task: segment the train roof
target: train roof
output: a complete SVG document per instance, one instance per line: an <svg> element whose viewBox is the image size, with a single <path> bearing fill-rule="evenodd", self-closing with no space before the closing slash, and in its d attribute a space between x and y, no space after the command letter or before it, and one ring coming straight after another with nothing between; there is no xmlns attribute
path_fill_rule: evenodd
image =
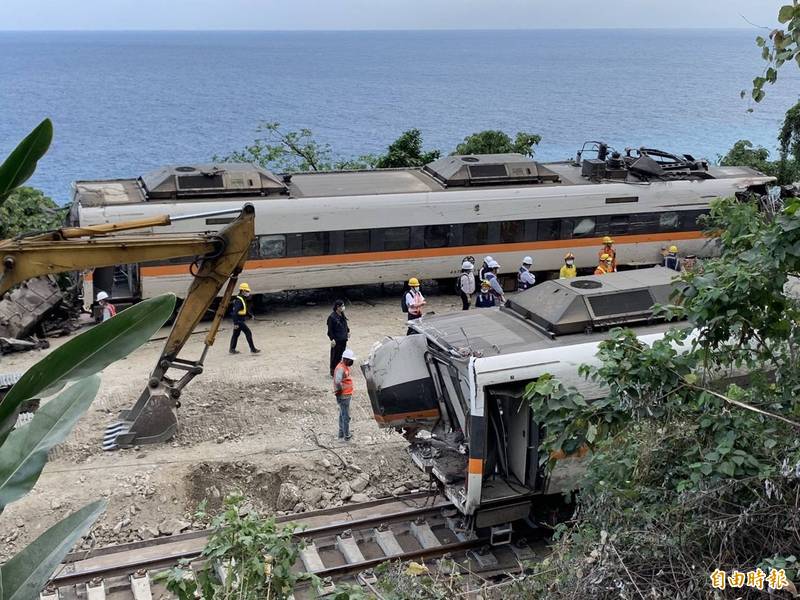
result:
<svg viewBox="0 0 800 600"><path fill-rule="evenodd" d="M488 308L424 317L421 321L412 323L411 327L428 338L435 345L449 353L464 356L488 357L571 345L602 340L606 337L608 329L615 326L630 326L642 335L666 331L668 323L653 321L652 305L667 303L676 283L676 272L662 267L644 269L545 282L513 296L505 307Z"/></svg>
<svg viewBox="0 0 800 600"><path fill-rule="evenodd" d="M690 157L682 158L670 155L670 162L657 162L648 155L609 159L608 163L594 160L541 163L521 154L456 155L444 157L418 168L312 172L277 175L257 165L246 163L226 163L166 166L134 179L82 180L74 183L74 200L85 207L167 200L188 200L230 198L289 198L359 196L408 193L443 193L454 189L476 188L580 186L614 183L639 183L656 180L668 181L683 180L752 178L764 182L770 180L749 167L717 167Z"/></svg>

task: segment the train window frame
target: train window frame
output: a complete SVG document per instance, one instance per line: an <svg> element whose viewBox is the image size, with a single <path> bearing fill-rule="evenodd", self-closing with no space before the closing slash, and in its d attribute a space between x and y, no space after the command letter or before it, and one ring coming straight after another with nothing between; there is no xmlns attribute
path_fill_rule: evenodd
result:
<svg viewBox="0 0 800 600"><path fill-rule="evenodd" d="M561 219L540 219L537 228L537 241L553 241L562 239L561 231L562 227Z"/></svg>
<svg viewBox="0 0 800 600"><path fill-rule="evenodd" d="M694 231L703 229L704 228L697 223L698 218L702 215L709 214L709 210L705 209L701 210L695 210L683 211L680 215L680 230L685 231Z"/></svg>
<svg viewBox="0 0 800 600"><path fill-rule="evenodd" d="M286 257L297 257L302 256L302 233L296 232L292 233L286 234Z"/></svg>
<svg viewBox="0 0 800 600"><path fill-rule="evenodd" d="M597 218L593 216L580 216L582 217L577 217L562 219L562 239L579 239L596 237ZM577 226L590 221L592 226L576 236L575 232Z"/></svg>
<svg viewBox="0 0 800 600"><path fill-rule="evenodd" d="M401 251L410 249L411 245L411 226L402 226L400 227L384 228L382 231L382 249L385 251ZM390 235L395 232L401 232L405 229L405 244L403 244L401 239L399 244L393 240L389 243L396 247L387 247L387 235Z"/></svg>
<svg viewBox="0 0 800 600"><path fill-rule="evenodd" d="M610 216L609 214L608 235L612 236L621 236L630 233L630 214L615 214Z"/></svg>
<svg viewBox="0 0 800 600"><path fill-rule="evenodd" d="M301 256L320 256L329 254L330 242L330 236L328 231L318 231L316 232L305 232L301 234ZM312 236L316 237L318 241L314 242Z"/></svg>
<svg viewBox="0 0 800 600"><path fill-rule="evenodd" d="M529 219L524 221L524 241L529 242L538 240L538 229L539 221L534 219Z"/></svg>
<svg viewBox="0 0 800 600"><path fill-rule="evenodd" d="M658 213L650 212L645 213L632 213L630 216L630 225L629 232L632 234L644 234L657 233L659 229Z"/></svg>
<svg viewBox="0 0 800 600"><path fill-rule="evenodd" d="M489 242L489 224L486 222L471 222L462 224L462 244L465 246L476 246L487 245ZM475 228L475 235L472 235L471 229ZM476 235L483 230L484 235Z"/></svg>
<svg viewBox="0 0 800 600"><path fill-rule="evenodd" d="M424 226L412 226L410 233L410 242L409 249L419 249L424 248Z"/></svg>
<svg viewBox="0 0 800 600"><path fill-rule="evenodd" d="M680 215L678 211L668 211L666 212L659 213L658 225L659 231L666 232L679 231L681 223ZM669 216L669 221L675 223L670 226L666 224L667 220Z"/></svg>
<svg viewBox="0 0 800 600"><path fill-rule="evenodd" d="M501 221L499 227L500 243L519 243L525 241L525 220L509 220L507 221Z"/></svg>
<svg viewBox="0 0 800 600"><path fill-rule="evenodd" d="M342 232L342 253L346 254L370 252L372 245L371 240L372 236L369 229L357 229L355 230L346 230ZM356 249L352 249L352 245L349 245L348 240L348 235L354 235L352 234L366 235L366 246L361 245Z"/></svg>
<svg viewBox="0 0 800 600"><path fill-rule="evenodd" d="M267 259L278 258L284 258L287 254L287 236L284 234L270 234L266 235L260 235L256 237L257 245L257 254L259 258ZM265 242L278 242L282 249L278 252L264 253Z"/></svg>
<svg viewBox="0 0 800 600"><path fill-rule="evenodd" d="M448 224L432 224L430 225L425 225L423 229L423 243L425 248L442 248L447 247L451 244L452 234L452 226Z"/></svg>

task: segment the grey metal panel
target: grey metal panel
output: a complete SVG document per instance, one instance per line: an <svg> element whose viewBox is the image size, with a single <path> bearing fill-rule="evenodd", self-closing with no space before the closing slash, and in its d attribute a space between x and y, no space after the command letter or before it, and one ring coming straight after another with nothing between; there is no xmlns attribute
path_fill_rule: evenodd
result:
<svg viewBox="0 0 800 600"><path fill-rule="evenodd" d="M370 171L305 173L292 175L291 190L295 195L306 197L360 195L425 192L441 190L441 186L422 174L417 170L376 170Z"/></svg>

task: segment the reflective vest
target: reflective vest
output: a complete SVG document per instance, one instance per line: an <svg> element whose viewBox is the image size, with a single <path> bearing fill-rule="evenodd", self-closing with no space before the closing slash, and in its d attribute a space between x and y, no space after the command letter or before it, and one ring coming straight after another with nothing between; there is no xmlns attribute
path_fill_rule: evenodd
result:
<svg viewBox="0 0 800 600"><path fill-rule="evenodd" d="M353 381L351 377L350 368L344 362L340 362L336 367L334 373L334 391L337 396L352 396L354 391ZM341 379L341 389L336 389L336 382L339 376Z"/></svg>
<svg viewBox="0 0 800 600"><path fill-rule="evenodd" d="M240 295L235 296L241 303L242 307L237 313L238 316L246 316L247 314L247 307L246 302L244 297Z"/></svg>
<svg viewBox="0 0 800 600"><path fill-rule="evenodd" d="M576 277L577 273L577 268L573 265L574 266L569 266L565 264L565 265L561 267L560 272L560 279L564 279Z"/></svg>
<svg viewBox="0 0 800 600"><path fill-rule="evenodd" d="M616 271L617 266L616 249L612 246L604 245L602 249L598 253L598 258L604 254L607 254L612 257L612 271Z"/></svg>
<svg viewBox="0 0 800 600"><path fill-rule="evenodd" d="M609 273L608 269L607 271L604 264L599 264L595 270L594 275L601 275Z"/></svg>

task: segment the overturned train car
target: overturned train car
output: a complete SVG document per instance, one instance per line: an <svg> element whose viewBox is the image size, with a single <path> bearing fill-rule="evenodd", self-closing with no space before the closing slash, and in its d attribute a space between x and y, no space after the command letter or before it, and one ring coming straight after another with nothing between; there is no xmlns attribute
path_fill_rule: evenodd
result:
<svg viewBox="0 0 800 600"><path fill-rule="evenodd" d="M675 271L657 267L645 269L546 282L512 297L507 306L426 317L410 326L420 334L387 339L375 345L363 367L374 416L380 426L402 430L410 442L410 455L417 466L437 479L447 496L474 527L492 527L528 517L535 500L575 489L585 456L579 454L561 457L550 475L540 466L539 441L544 433L523 396L526 385L547 373L580 390L588 400L603 397L604 389L578 375L579 365L596 362L597 347L612 326L631 326L644 341L651 342L661 337L670 324L654 321L652 305L668 303L675 281Z"/></svg>

